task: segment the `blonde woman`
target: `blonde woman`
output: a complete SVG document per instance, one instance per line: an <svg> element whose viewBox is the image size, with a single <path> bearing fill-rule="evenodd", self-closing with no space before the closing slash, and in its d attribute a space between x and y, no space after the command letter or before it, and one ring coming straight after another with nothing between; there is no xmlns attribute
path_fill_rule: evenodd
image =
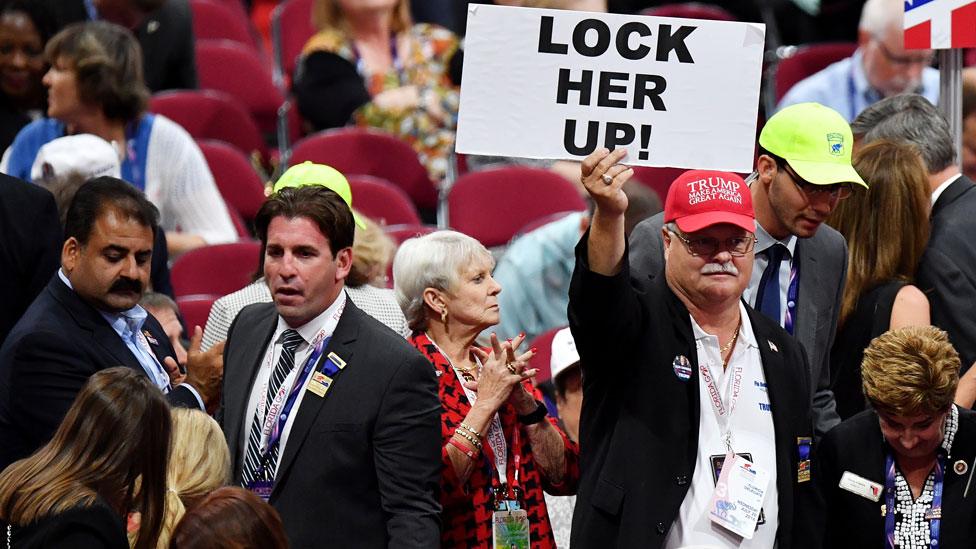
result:
<svg viewBox="0 0 976 549"><path fill-rule="evenodd" d="M194 507L213 491L227 484L230 478L230 458L226 442L219 426L215 420L201 411L189 409L172 409L172 443L167 474L167 487L162 528L156 548L161 549L169 547L171 535L185 513ZM137 540L135 532L129 532L130 547L134 548ZM130 528L134 522L130 520Z"/></svg>

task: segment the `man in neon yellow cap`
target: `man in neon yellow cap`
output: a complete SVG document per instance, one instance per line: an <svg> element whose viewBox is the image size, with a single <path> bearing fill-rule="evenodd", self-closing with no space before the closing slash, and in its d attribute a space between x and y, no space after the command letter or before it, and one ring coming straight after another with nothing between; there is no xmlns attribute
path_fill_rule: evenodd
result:
<svg viewBox="0 0 976 549"><path fill-rule="evenodd" d="M867 186L851 165L852 133L849 125L839 113L818 103L802 103L785 108L770 118L761 132L756 169L749 179L757 224L754 269L743 298L752 306L775 320L802 343L810 363L815 432L819 437L839 422L834 397L829 388L829 352L834 338L847 269L847 248L843 237L830 227L821 225L837 204L851 193L853 185ZM630 249L631 272L639 281L659 276L663 265L661 233L662 217L656 216L636 226L631 236Z"/></svg>

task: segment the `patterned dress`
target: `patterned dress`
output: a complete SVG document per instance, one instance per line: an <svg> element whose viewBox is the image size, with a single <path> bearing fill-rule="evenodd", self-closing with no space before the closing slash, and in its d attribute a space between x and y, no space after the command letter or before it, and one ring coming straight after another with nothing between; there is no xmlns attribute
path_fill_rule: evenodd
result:
<svg viewBox="0 0 976 549"><path fill-rule="evenodd" d="M463 484L459 482L447 453L448 441L470 410L471 406L449 360L444 356L424 333L415 333L409 340L433 365L439 381L439 392L442 404L443 470L440 498L443 506L442 525L442 547L446 549L459 548L486 548L491 546L492 539L491 520L493 511L490 491L494 470L482 453L478 455L478 461L467 481ZM530 532L531 548L536 549L547 549L556 547L550 524L543 491L556 495L567 495L575 492L579 474L577 445L569 440L556 424L554 418L548 418L563 438L567 465L566 475L561 485L554 485L543 478L535 463L525 427L518 423L516 411L509 403L498 410L506 440L511 450L513 429L520 429L521 457L519 480L523 493L523 505L527 512L531 528ZM514 478L514 459L508 459L509 478ZM541 393L531 388L537 399L541 400Z"/></svg>
<svg viewBox="0 0 976 549"><path fill-rule="evenodd" d="M379 128L393 134L410 144L415 149L433 181L440 182L446 175L448 158L454 145L460 91L451 83L448 75L450 59L457 52L459 44L457 36L443 28L428 24L418 24L395 36L396 59L393 66L385 73L365 73L350 36L337 29L326 29L313 36L303 49L303 55L321 51L335 54L357 66L371 97L394 88L412 85L418 87L421 107L406 111L383 110L370 101L358 108L353 114L352 122L358 126ZM423 105L437 103L446 115L443 119L433 115Z"/></svg>

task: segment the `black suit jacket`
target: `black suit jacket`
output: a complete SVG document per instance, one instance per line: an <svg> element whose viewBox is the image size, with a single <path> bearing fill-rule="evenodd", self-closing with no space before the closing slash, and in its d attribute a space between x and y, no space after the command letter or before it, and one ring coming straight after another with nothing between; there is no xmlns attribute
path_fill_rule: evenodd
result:
<svg viewBox="0 0 976 549"><path fill-rule="evenodd" d="M347 363L324 398L308 393L303 397L281 456L270 502L280 514L292 547L394 547L426 549L440 546L438 490L441 472L440 404L434 370L426 359L399 335L365 314L349 300L321 360L333 352ZM248 306L239 313L229 331L224 355L225 373L220 421L230 449L234 484L241 484L242 458L252 417L245 417L252 386L279 319L273 302Z"/></svg>
<svg viewBox="0 0 976 549"><path fill-rule="evenodd" d="M661 547L691 484L696 463L700 413L698 364L695 341L688 311L659 274L646 286L632 286L626 256L620 273L608 278L589 271L586 261L587 232L577 249L577 263L570 289L569 320L583 366L584 397L580 423L581 477L572 530L573 547ZM746 306L760 350L776 436L777 489L779 509L777 539L779 549L818 546L811 517L819 512L818 498L812 482L797 483L798 450L797 437L812 437L811 401L806 356L799 344L782 328ZM691 378L683 382L673 371L673 360L681 354L691 361Z"/></svg>
<svg viewBox="0 0 976 549"><path fill-rule="evenodd" d="M884 518L881 513L881 507L884 503L885 466L887 447L883 440L877 414L872 410L866 410L845 421L825 436L819 449L816 475L826 502L827 518L824 547L855 547L861 549L884 548ZM976 412L960 408L958 429L953 440L944 479L944 484L940 546L949 549L972 546L976 537L976 484L970 485L968 497L963 495L973 473L976 456ZM881 485L882 491L879 501L875 502L838 487L845 470ZM955 472L954 464L960 460L966 464L966 471Z"/></svg>
<svg viewBox="0 0 976 549"><path fill-rule="evenodd" d="M119 336L97 310L86 303L55 274L12 331L0 351L0 469L28 455L50 439L81 389L91 375L103 369L119 366L128 366L140 372L144 370ZM150 346L161 364L166 356L176 357L167 336L157 321L149 314L144 326L156 341L149 340ZM167 396L171 404L197 408L199 403L186 387L178 387Z"/></svg>
<svg viewBox="0 0 976 549"><path fill-rule="evenodd" d="M917 274L917 284L927 296L930 302L932 323L948 332L950 340L960 355L964 372L976 361L976 316L973 312L973 306L976 302L976 188L969 178L962 176L946 188L933 207L931 214L931 232L927 248L920 263Z"/></svg>
<svg viewBox="0 0 976 549"><path fill-rule="evenodd" d="M191 13L188 0L167 0L160 8L147 16L140 26L133 31L139 41L143 55L144 80L151 91L155 92L171 89L193 89L197 87L197 76ZM89 20L83 0L33 0L43 1L54 16L59 29L71 23Z"/></svg>
<svg viewBox="0 0 976 549"><path fill-rule="evenodd" d="M2 345L8 333L58 268L63 239L58 213L53 196L47 190L0 173L0 345Z"/></svg>

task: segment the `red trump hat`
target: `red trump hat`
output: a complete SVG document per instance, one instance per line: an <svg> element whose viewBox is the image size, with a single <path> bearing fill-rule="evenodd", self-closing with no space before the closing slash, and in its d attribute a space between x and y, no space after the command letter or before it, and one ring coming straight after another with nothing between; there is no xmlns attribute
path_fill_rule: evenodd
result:
<svg viewBox="0 0 976 549"><path fill-rule="evenodd" d="M728 223L742 228L750 232L755 232L755 217L749 188L741 177L735 173L706 170L688 170L675 179L670 186L665 204L664 222L675 222L679 229L686 233L695 232L715 224Z"/></svg>

